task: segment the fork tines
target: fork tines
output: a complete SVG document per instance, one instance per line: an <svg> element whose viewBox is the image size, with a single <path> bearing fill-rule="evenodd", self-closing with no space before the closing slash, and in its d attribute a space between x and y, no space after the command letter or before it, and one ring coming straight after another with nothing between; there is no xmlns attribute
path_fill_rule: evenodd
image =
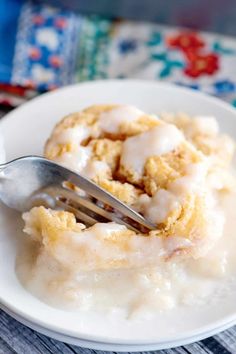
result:
<svg viewBox="0 0 236 354"><path fill-rule="evenodd" d="M60 209L72 212L76 216L77 220L83 222L86 226L90 226L98 222L102 223L111 222L115 222L126 226L127 228L139 233L146 233L155 228L155 226L150 223L139 214L130 208L113 196L96 185L95 185L99 190L99 199L89 193L74 186L70 186L70 183L65 182L62 187L52 186L45 189L44 193L54 200L55 206ZM91 183L94 188L93 182L87 181Z"/></svg>

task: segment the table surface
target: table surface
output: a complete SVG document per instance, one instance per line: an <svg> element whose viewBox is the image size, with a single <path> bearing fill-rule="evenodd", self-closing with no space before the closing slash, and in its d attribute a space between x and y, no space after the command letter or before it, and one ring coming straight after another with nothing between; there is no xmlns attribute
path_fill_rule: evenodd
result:
<svg viewBox="0 0 236 354"><path fill-rule="evenodd" d="M87 354L99 354L104 352L98 351L82 348L64 343L50 338L30 329L13 319L1 310L0 312L0 354L8 354L12 353L17 354L72 354L80 353ZM156 351L156 353L163 354L173 354L177 353L182 354L213 354L223 354L236 353L236 326L235 326L213 337L208 338L199 342L185 346L172 349Z"/></svg>

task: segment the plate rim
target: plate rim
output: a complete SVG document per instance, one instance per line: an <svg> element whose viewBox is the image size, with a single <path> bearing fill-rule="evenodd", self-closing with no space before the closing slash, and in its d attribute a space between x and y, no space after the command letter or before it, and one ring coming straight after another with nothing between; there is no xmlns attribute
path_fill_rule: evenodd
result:
<svg viewBox="0 0 236 354"><path fill-rule="evenodd" d="M236 115L236 109L229 103L217 97L201 91L191 88L168 82L161 82L153 80L131 79L105 79L103 80L86 81L69 85L64 86L48 92L43 93L31 99L13 110L5 115L0 119L0 127L5 124L8 119L15 115L15 113L25 109L27 107L29 107L35 103L48 97L53 96L59 94L63 92L72 90L78 87L95 86L104 84L109 85L133 84L138 85L150 85L159 86L171 90L175 89L184 92L188 95L192 95L200 97L205 101L209 101L218 105L230 112Z"/></svg>
<svg viewBox="0 0 236 354"><path fill-rule="evenodd" d="M226 324L218 327L213 330L210 330L201 334L187 337L183 340L179 339L168 341L148 343L119 343L106 341L102 341L86 339L70 335L49 329L45 327L25 319L14 312L10 310L6 307L0 304L0 308L7 314L24 325L44 335L49 336L54 339L74 345L80 346L80 347L98 350L110 351L114 351L125 352L130 351L134 352L145 351L161 350L170 349L200 341L215 335L229 328L234 325L236 321L230 322L230 321Z"/></svg>

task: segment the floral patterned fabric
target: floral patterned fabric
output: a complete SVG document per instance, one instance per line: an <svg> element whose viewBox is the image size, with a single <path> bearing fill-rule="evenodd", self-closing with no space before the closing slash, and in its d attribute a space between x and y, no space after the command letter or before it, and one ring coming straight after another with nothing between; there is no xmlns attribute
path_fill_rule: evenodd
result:
<svg viewBox="0 0 236 354"><path fill-rule="evenodd" d="M29 3L23 5L19 19L13 63L11 82L18 85L23 85L35 87L38 89L52 89L58 86L65 85L73 80L75 70L76 52L80 21L80 17L73 14L61 11L56 9L34 5L34 6Z"/></svg>
<svg viewBox="0 0 236 354"><path fill-rule="evenodd" d="M215 34L197 33L184 29L165 27L154 24L122 21L115 21L95 16L82 16L46 6L34 5L30 2L25 2L21 9L18 20L16 40L14 44L10 83L15 85L26 86L39 90L49 90L56 87L80 81L108 78L131 78L163 80L206 92L221 97L236 106L236 72L234 68L236 57L236 40Z"/></svg>

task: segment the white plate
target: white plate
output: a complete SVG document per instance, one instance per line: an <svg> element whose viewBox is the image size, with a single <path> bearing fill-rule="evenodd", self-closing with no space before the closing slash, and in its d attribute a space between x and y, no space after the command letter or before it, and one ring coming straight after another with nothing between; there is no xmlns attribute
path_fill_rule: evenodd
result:
<svg viewBox="0 0 236 354"><path fill-rule="evenodd" d="M24 236L21 231L22 223L17 213L10 211L1 205L0 217L0 301L4 309L21 322L43 333L67 342L97 349L103 349L121 351L161 349L189 343L206 337L222 330L236 323L235 293L227 294L224 299L214 304L197 307L186 307L156 315L152 320L127 320L117 315L112 316L89 312L67 312L50 307L28 293L19 283L14 271L17 245ZM236 111L228 105L218 100L193 91L166 84L144 81L105 81L101 82L85 83L64 88L57 91L40 96L9 114L0 123L6 142L7 160L23 155L42 153L43 145L55 123L66 114L79 110L89 105L97 103L118 103L133 104L150 113L157 113L161 111L177 112L182 111L195 115L214 115L218 120L222 130L232 135L236 140Z"/></svg>

